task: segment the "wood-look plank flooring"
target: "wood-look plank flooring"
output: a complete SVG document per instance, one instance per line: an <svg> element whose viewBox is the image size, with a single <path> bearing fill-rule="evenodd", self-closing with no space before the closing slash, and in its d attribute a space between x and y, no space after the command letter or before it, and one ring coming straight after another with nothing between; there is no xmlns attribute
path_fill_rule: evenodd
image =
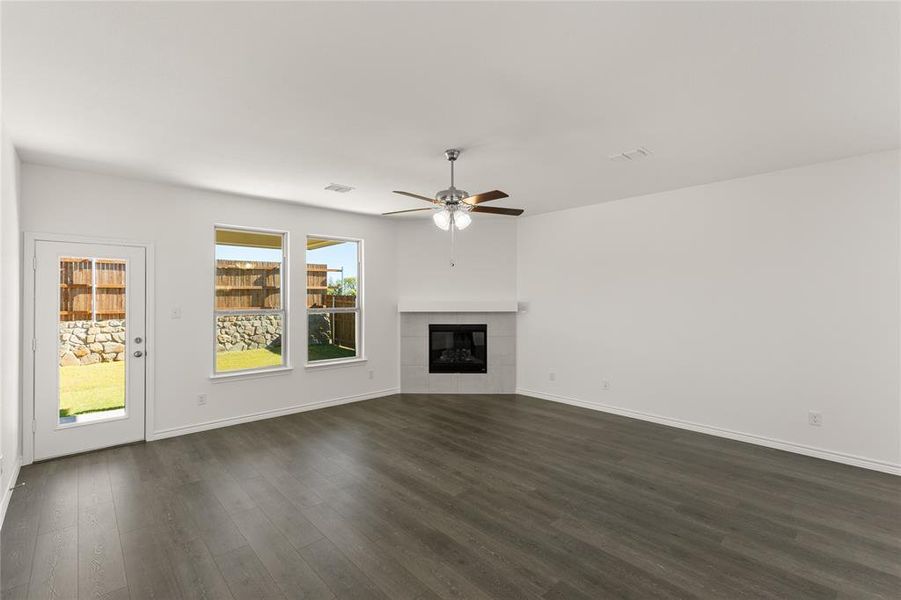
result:
<svg viewBox="0 0 901 600"><path fill-rule="evenodd" d="M400 395L45 462L22 469L2 531L0 583L3 598L116 599L425 599L774 598L901 598L901 478L523 396Z"/></svg>

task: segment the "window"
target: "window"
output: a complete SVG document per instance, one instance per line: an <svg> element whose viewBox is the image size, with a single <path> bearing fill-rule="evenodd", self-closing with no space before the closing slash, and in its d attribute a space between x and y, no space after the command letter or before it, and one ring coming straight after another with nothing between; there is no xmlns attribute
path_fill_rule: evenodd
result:
<svg viewBox="0 0 901 600"><path fill-rule="evenodd" d="M66 425L126 416L126 292L128 262L123 259L84 257L59 257L59 425Z"/></svg>
<svg viewBox="0 0 901 600"><path fill-rule="evenodd" d="M307 273L308 363L346 360L361 357L361 316L362 280L361 241L312 236L307 238L306 255Z"/></svg>
<svg viewBox="0 0 901 600"><path fill-rule="evenodd" d="M287 315L285 289L287 269L286 234L282 232L221 227L215 229L215 373L245 372L282 367L287 364Z"/></svg>

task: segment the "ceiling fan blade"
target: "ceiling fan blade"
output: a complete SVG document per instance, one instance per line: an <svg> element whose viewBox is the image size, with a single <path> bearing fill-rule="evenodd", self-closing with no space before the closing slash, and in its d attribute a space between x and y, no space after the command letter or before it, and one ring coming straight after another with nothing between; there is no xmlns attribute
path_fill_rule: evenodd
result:
<svg viewBox="0 0 901 600"><path fill-rule="evenodd" d="M427 201L434 204L435 203L435 199L403 191L396 191L396 190L392 193L396 193L402 195Z"/></svg>
<svg viewBox="0 0 901 600"><path fill-rule="evenodd" d="M417 209L411 209L382 213L382 216L413 212L424 211L429 211L434 209L428 208L419 208Z"/></svg>
<svg viewBox="0 0 901 600"><path fill-rule="evenodd" d="M480 213L486 213L503 215L514 216L519 216L525 211L522 209L492 207L476 206L472 208L471 212Z"/></svg>
<svg viewBox="0 0 901 600"><path fill-rule="evenodd" d="M472 205L476 205L485 202L505 198L509 195L499 190L494 190L492 191L467 197L464 201L465 202Z"/></svg>

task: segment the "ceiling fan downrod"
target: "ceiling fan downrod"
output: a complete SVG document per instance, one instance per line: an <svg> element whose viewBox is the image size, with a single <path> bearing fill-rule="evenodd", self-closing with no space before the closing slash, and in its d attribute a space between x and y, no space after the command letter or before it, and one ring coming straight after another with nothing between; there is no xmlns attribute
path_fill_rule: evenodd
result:
<svg viewBox="0 0 901 600"><path fill-rule="evenodd" d="M445 151L445 156L450 163L451 181L448 191L451 197L456 195L454 172L454 165L456 160L459 156L461 150L452 148ZM455 232L456 228L455 219L455 211L450 211L450 255L449 264L451 268L455 268ZM463 193L461 199L466 197L469 194Z"/></svg>
<svg viewBox="0 0 901 600"><path fill-rule="evenodd" d="M460 149L447 149L445 152L445 156L450 163L451 179L451 184L450 186L453 190L454 186L454 164L460 153Z"/></svg>

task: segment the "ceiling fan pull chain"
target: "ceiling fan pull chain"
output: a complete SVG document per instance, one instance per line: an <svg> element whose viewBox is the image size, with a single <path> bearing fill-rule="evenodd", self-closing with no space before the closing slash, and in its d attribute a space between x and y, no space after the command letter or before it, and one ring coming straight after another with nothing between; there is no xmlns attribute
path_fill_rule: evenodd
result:
<svg viewBox="0 0 901 600"><path fill-rule="evenodd" d="M455 250L455 229L454 214L453 211L450 215L450 238L451 242L450 255L450 266L451 268L455 267L455 262L454 258Z"/></svg>

